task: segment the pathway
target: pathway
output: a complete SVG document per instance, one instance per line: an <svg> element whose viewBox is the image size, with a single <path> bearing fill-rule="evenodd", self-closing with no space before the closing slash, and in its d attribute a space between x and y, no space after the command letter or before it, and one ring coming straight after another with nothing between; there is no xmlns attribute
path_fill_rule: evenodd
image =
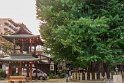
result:
<svg viewBox="0 0 124 83"><path fill-rule="evenodd" d="M78 81L75 81L71 82L73 81L69 82L65 82L65 79L52 79L48 80L34 80L31 82L30 81L25 83L29 83L106 83L102 81L82 81L80 82L81 81L76 82ZM0 81L0 83L8 83L8 81L7 80L4 80Z"/></svg>

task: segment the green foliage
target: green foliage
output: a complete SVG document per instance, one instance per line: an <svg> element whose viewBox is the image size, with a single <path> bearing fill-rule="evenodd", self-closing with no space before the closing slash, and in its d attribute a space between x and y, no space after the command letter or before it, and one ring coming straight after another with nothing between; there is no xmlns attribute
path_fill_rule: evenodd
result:
<svg viewBox="0 0 124 83"><path fill-rule="evenodd" d="M46 48L51 48L50 52L58 63L59 61L63 60L72 61L74 66L81 66L86 67L92 62L100 62L106 63L112 66L122 62L124 61L124 32L124 1L122 0L77 0L46 0L48 1L42 0L37 0L37 14L39 19L45 22L41 27L41 35L45 41L44 43L45 43Z"/></svg>
<svg viewBox="0 0 124 83"><path fill-rule="evenodd" d="M65 71L63 69L62 71L58 71L57 74L56 74L52 72L49 73L49 79L55 79L64 78L65 76Z"/></svg>
<svg viewBox="0 0 124 83"><path fill-rule="evenodd" d="M0 35L0 45L1 49L4 53L9 54L11 52L12 48L12 43L9 42L2 37Z"/></svg>
<svg viewBox="0 0 124 83"><path fill-rule="evenodd" d="M4 70L0 69L0 80L6 79L5 78L6 75Z"/></svg>

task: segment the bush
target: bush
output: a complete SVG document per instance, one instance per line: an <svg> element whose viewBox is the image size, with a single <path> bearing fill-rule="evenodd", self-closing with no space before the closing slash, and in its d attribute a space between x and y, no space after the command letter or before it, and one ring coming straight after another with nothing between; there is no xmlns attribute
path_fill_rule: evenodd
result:
<svg viewBox="0 0 124 83"><path fill-rule="evenodd" d="M53 73L50 73L49 75L49 79L56 79L57 77L58 76Z"/></svg>
<svg viewBox="0 0 124 83"><path fill-rule="evenodd" d="M5 79L6 75L4 70L0 69L0 80L1 80Z"/></svg>
<svg viewBox="0 0 124 83"><path fill-rule="evenodd" d="M64 78L65 76L65 70L61 70L63 71L59 71L58 74L60 78Z"/></svg>
<svg viewBox="0 0 124 83"><path fill-rule="evenodd" d="M55 75L55 72L50 72L49 77L50 79L63 78L65 77L65 71L63 69L62 71L58 71Z"/></svg>

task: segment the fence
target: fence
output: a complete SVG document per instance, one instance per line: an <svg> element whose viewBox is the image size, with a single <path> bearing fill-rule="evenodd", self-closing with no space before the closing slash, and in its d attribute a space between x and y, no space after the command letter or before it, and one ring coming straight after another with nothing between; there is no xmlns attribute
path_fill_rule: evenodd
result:
<svg viewBox="0 0 124 83"><path fill-rule="evenodd" d="M113 74L117 74L115 72L113 73L110 72L109 74L105 72L104 73L98 72L100 73L96 72L98 73L94 72L95 73L91 72L93 73L89 72L77 71L72 71L72 75L71 79L74 80L103 80L109 78L113 78ZM122 74L123 77L124 75L124 73L122 72L118 72L118 74Z"/></svg>

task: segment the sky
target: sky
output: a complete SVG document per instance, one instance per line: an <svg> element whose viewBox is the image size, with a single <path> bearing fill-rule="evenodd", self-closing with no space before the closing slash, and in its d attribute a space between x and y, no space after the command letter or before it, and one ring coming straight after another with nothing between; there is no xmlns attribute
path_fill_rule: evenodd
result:
<svg viewBox="0 0 124 83"><path fill-rule="evenodd" d="M10 18L15 22L20 23L24 23L27 27L33 34L37 35L41 34L39 32L39 23L37 19L36 21L36 7L35 3L36 4L35 0L0 0L0 18Z"/></svg>

